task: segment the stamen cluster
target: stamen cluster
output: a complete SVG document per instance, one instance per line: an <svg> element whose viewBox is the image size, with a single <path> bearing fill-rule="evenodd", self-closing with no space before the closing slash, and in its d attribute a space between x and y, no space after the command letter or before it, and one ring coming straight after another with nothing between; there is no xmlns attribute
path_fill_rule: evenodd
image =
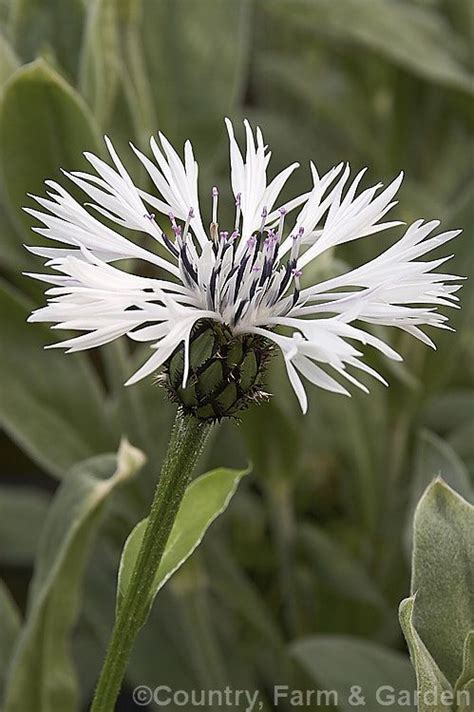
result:
<svg viewBox="0 0 474 712"><path fill-rule="evenodd" d="M298 302L302 270L296 269L304 228L300 227L295 235L290 236L293 243L291 252L284 260L280 261L279 249L283 238L286 208L279 209L279 219L275 227L264 227L269 212L265 206L262 211L260 228L243 241L240 231L241 219L240 193L236 197L235 223L233 231L220 231L218 221L218 187L213 187L212 192L212 210L213 220L210 226L210 233L212 249L212 265L209 276L208 270L200 270L200 260L190 234L190 223L194 216L194 210L190 207L184 229L178 224L174 215L170 213L169 217L175 238L174 245L163 232L163 240L170 253L179 260L181 280L191 289L202 294L201 305L203 309L213 310L221 314L224 323L228 324L236 333L257 322L260 314L282 314ZM155 219L155 214L148 214L149 219Z"/></svg>

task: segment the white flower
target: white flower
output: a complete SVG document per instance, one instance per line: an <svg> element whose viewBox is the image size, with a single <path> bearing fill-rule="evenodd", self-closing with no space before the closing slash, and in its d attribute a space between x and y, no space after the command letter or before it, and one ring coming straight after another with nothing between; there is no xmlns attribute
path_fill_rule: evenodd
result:
<svg viewBox="0 0 474 712"><path fill-rule="evenodd" d="M48 305L34 312L29 321L55 323L55 328L84 332L52 346L67 348L69 352L96 347L126 334L132 340L151 342L152 355L127 383L132 384L158 370L181 344L186 355L193 326L201 319L210 319L227 324L235 334L256 333L275 343L282 352L290 380L304 412L308 406L301 376L327 390L349 394L340 381L346 380L366 390L353 374L360 369L383 381L382 377L365 363L355 343L368 344L394 360L402 359L390 346L364 329L363 323L397 327L434 346L421 327L449 328L437 307L455 305L458 277L433 271L449 258L420 262L418 258L455 237L461 231L451 231L432 236L439 223L415 221L400 240L371 261L340 276L300 289L300 278L306 266L330 248L386 230L401 223L380 221L395 204L394 197L402 181L402 174L383 190L381 184L358 191L364 170L351 180L349 166L338 165L321 178L311 162L312 190L276 208L279 193L298 164L291 165L267 183L267 168L270 158L260 130L253 131L246 120L246 154L244 158L235 139L232 124L226 120L230 143L231 181L235 202L235 222L223 232L218 225L219 190L212 188L212 222L208 231L203 225L198 198L198 167L189 141L184 144L184 162L161 133L161 147L151 138L153 161L132 146L157 191L153 195L135 186L109 140L105 139L114 167L91 154L84 154L97 173L64 173L92 202L81 205L59 184L47 180L49 198L35 197L44 211L26 209L46 226L34 230L62 246L49 248L28 248L46 260L53 273L31 275L54 285L47 291ZM144 276L133 275L115 264L129 258L148 263ZM148 250L119 233L120 227L147 237ZM158 226L157 213L172 227L167 234ZM290 222L288 214L298 209L294 218Z"/></svg>

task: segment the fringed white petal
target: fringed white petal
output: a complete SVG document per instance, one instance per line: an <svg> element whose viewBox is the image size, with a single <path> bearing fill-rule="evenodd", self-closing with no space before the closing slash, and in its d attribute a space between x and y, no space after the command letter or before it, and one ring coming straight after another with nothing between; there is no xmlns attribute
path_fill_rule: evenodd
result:
<svg viewBox="0 0 474 712"><path fill-rule="evenodd" d="M151 140L151 157L132 147L156 188L154 195L135 185L109 139L105 139L112 165L90 153L84 154L96 173L74 172L65 174L89 201L82 205L55 181L47 181L47 197L34 197L40 208L25 210L44 225L33 230L60 245L27 249L45 260L50 273L29 275L49 284L47 305L31 314L30 321L52 323L54 329L76 331L80 333L52 346L73 351L94 348L125 335L133 341L148 342L154 353L127 383L134 383L159 369L180 345L184 350L184 385L189 371L189 341L193 326L202 318L225 322L235 334L257 333L276 343L284 356L288 376L303 411L308 407L303 379L331 392L350 394L342 381L367 391L366 385L353 373L362 372L384 383L383 377L367 364L353 342L373 347L389 359L402 359L388 343L366 331L364 324L394 326L435 348L423 326L450 329L439 307L457 307L459 278L439 270L449 257L421 261L422 256L456 238L459 230L433 234L440 223L417 221L392 246L367 263L344 274L300 290L303 269L327 249L395 227L400 221L384 221L403 178L401 174L384 189L380 183L361 190L365 169L352 178L349 165L340 164L321 176L311 162L312 189L278 207L277 198L298 164L293 163L268 182L267 171L271 155L260 131L244 121L246 144L245 158L237 143L231 122L226 118L230 149L231 182L237 206L233 230L218 232L218 187L212 190L212 223L209 236L203 226L198 195L198 168L190 141L185 142L183 159L163 135ZM113 264L130 258L147 262L147 276L134 275ZM165 217L175 237L168 237L146 205ZM128 237L129 230L142 234L149 242L143 247ZM289 231L287 212L299 210Z"/></svg>

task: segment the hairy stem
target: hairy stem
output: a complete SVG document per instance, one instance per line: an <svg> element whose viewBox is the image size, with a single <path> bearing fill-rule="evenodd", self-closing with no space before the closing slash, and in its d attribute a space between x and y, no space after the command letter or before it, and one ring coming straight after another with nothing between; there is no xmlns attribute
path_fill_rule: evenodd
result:
<svg viewBox="0 0 474 712"><path fill-rule="evenodd" d="M113 712L136 636L147 618L150 598L155 575L159 566L170 534L195 464L202 450L212 425L185 415L178 411L167 452L151 508L143 540L131 578L129 585L120 606L90 712Z"/></svg>

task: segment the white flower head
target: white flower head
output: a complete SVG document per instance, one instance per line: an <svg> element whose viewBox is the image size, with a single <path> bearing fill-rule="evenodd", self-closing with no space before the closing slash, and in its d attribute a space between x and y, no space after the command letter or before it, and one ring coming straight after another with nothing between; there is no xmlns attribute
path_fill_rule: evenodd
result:
<svg viewBox="0 0 474 712"><path fill-rule="evenodd" d="M402 174L384 188L381 184L359 191L364 170L352 179L349 167L340 164L321 177L311 162L312 186L308 192L282 205L277 203L281 190L298 164L292 164L268 183L267 170L270 156L260 131L245 121L246 149L244 157L236 141L231 121L226 120L230 144L231 182L235 203L235 221L223 231L219 223L219 190L215 187L210 191L212 221L208 231L202 221L198 193L198 169L189 140L182 159L163 135L150 141L154 161L132 146L154 185L153 194L136 187L109 140L105 139L113 167L91 153L85 155L96 173L64 173L90 200L82 206L59 183L48 181L48 198L34 197L43 210L25 209L45 226L33 229L61 246L29 249L46 260L53 273L31 275L53 285L47 292L48 304L31 315L30 321L55 323L54 328L82 332L53 346L73 352L102 345L124 335L136 341L149 342L153 353L126 384L132 384L160 369L179 348L183 351L183 388L190 376L190 345L198 321L218 324L235 339L253 336L275 344L283 354L287 373L304 412L308 404L302 377L326 390L348 394L344 381L367 390L355 375L359 369L382 381L382 377L364 362L357 344L369 344L392 360L402 359L389 345L366 330L363 323L397 327L434 346L421 327L449 328L438 307L455 305L459 278L435 270L449 258L420 261L421 256L454 238L460 230L432 235L440 223L416 221L397 242L369 262L346 273L302 289L300 283L306 267L330 248L389 229L402 223L382 220L394 205ZM141 276L125 271L120 261L134 258L135 264L148 263ZM121 233L139 233L146 248Z"/></svg>

